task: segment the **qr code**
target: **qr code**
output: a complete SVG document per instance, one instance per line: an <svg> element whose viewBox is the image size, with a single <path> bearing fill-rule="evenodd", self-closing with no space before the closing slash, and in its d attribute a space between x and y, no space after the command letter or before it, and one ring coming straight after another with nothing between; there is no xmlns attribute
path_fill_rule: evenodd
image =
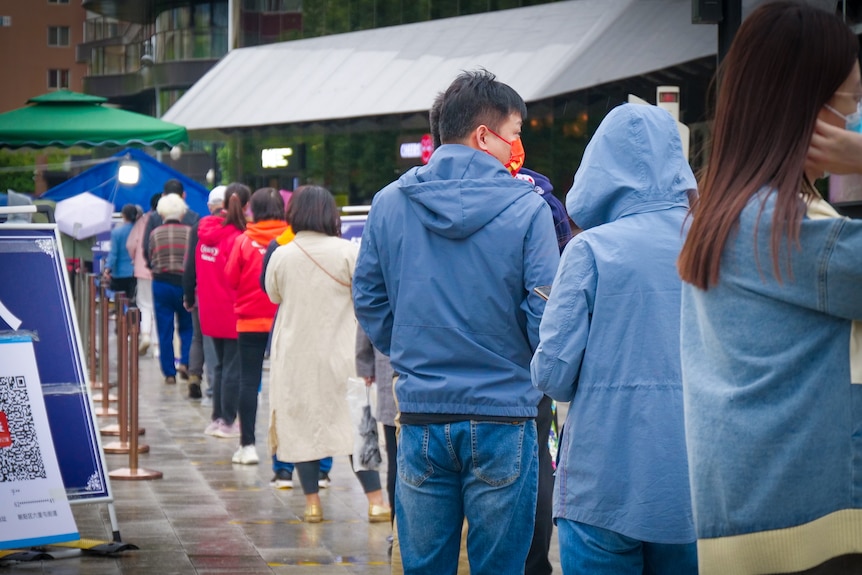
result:
<svg viewBox="0 0 862 575"><path fill-rule="evenodd" d="M21 376L0 376L0 482L24 481L47 477L39 446L25 378Z"/></svg>

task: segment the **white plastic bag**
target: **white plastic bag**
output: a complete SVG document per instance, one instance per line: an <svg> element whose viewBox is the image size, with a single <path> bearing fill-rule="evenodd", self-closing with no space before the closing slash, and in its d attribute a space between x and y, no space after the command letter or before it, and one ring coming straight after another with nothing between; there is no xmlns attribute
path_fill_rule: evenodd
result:
<svg viewBox="0 0 862 575"><path fill-rule="evenodd" d="M377 422L375 417L377 392L376 385L366 386L364 379L357 377L348 377L347 398L354 430L353 471L372 470L377 470L382 460L379 445L379 438Z"/></svg>

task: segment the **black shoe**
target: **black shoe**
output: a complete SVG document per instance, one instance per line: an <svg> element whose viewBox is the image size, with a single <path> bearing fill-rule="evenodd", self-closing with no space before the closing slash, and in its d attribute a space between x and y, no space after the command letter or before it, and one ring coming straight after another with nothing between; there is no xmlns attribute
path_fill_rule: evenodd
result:
<svg viewBox="0 0 862 575"><path fill-rule="evenodd" d="M185 364L180 364L177 369L178 374L181 380L189 380L189 375L188 368Z"/></svg>
<svg viewBox="0 0 862 575"><path fill-rule="evenodd" d="M190 383L188 387L189 391L189 399L200 399L202 396L201 388L199 383Z"/></svg>
<svg viewBox="0 0 862 575"><path fill-rule="evenodd" d="M290 489L293 487L292 478L292 473L285 469L278 469L276 472L270 483L271 486L277 489Z"/></svg>

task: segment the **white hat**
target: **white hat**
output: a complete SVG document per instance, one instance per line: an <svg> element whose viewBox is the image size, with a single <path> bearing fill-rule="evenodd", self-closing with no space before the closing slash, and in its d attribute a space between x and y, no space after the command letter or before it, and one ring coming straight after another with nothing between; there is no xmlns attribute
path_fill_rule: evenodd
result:
<svg viewBox="0 0 862 575"><path fill-rule="evenodd" d="M208 200L208 205L212 205L224 202L224 198L226 189L226 186L222 185L218 185L209 193Z"/></svg>

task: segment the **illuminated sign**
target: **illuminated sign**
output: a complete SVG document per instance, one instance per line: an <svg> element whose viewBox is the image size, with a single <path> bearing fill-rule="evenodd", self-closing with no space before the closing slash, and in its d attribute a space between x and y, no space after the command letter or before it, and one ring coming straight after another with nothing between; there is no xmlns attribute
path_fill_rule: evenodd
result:
<svg viewBox="0 0 862 575"><path fill-rule="evenodd" d="M400 144L400 157L405 159L410 158L420 158L422 155L422 146L420 142L408 142Z"/></svg>
<svg viewBox="0 0 862 575"><path fill-rule="evenodd" d="M289 166L289 159L294 153L293 148L288 147L282 148L261 149L261 162L262 168L281 168Z"/></svg>

